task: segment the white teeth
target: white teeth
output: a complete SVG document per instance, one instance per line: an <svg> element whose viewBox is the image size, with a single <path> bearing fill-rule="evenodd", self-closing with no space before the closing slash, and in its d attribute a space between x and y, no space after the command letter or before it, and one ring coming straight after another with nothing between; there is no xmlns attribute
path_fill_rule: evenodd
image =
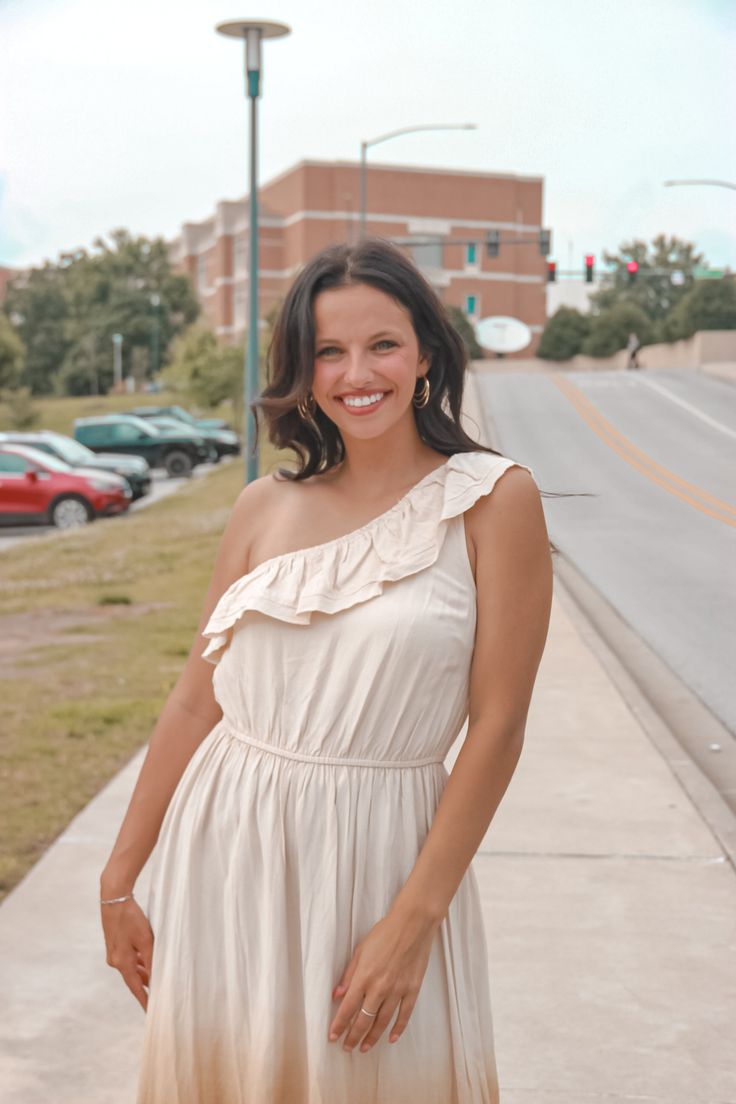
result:
<svg viewBox="0 0 736 1104"><path fill-rule="evenodd" d="M346 397L342 400L346 405L356 407L371 405L383 399L384 393L376 393L372 395L361 397Z"/></svg>

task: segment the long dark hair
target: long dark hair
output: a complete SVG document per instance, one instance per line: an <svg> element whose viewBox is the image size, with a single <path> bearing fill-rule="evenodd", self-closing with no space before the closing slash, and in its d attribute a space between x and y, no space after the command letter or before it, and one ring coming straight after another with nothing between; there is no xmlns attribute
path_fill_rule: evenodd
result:
<svg viewBox="0 0 736 1104"><path fill-rule="evenodd" d="M355 245L336 243L318 252L296 276L277 315L267 354L267 385L250 407L256 419L256 449L258 440L258 411L266 419L269 441L280 449L291 449L298 455L301 466L295 471L279 468L278 475L295 482L329 470L342 460L346 449L338 426L316 405L312 419L303 419L296 404L310 394L314 371L315 345L314 299L324 290L364 284L383 291L409 312L421 355L429 358L430 401L422 408L413 407L418 436L428 446L448 457L458 452L485 451L499 456L503 454L472 439L461 425L460 417L468 359L465 344L450 320L443 302L418 269L398 246L379 236L368 236ZM565 492L540 492L557 497Z"/></svg>

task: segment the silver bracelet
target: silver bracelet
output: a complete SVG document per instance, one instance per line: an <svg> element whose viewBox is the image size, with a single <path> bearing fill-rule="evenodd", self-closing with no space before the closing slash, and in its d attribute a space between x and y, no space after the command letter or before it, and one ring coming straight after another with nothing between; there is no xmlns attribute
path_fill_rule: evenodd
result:
<svg viewBox="0 0 736 1104"><path fill-rule="evenodd" d="M130 894L123 896L111 899L104 900L100 899L100 904L112 904L126 901L134 898L134 894L131 892Z"/></svg>

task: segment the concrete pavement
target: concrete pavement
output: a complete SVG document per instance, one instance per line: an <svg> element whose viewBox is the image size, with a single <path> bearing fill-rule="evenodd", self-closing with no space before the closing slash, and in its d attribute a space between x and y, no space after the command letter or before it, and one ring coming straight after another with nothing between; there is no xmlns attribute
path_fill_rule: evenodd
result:
<svg viewBox="0 0 736 1104"><path fill-rule="evenodd" d="M484 906L502 1104L611 1104L628 1101L668 1104L736 1104L736 1056L733 1027L736 1011L736 874L727 853L736 827L732 813L707 779L690 762L591 628L557 574L552 621L530 711L525 748L515 776L473 863ZM105 959L97 902L98 876L111 847L144 755L144 748L73 821L0 908L1 993L0 1096L5 1104L131 1104L134 1093L144 1014ZM479 416L471 380L465 409L471 431ZM146 870L137 883L138 898L145 899ZM462 736L446 761L452 767ZM685 789L682 774L695 779Z"/></svg>

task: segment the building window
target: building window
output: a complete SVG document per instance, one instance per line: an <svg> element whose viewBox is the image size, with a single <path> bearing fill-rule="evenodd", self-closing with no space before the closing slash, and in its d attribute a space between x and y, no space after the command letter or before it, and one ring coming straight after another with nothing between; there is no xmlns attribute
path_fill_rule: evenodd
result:
<svg viewBox="0 0 736 1104"><path fill-rule="evenodd" d="M474 295L466 295L466 301L465 310L466 314L471 316L476 314L477 304L477 297Z"/></svg>
<svg viewBox="0 0 736 1104"><path fill-rule="evenodd" d="M248 241L246 235L241 235L235 239L234 248L234 270L237 272L245 272L248 267Z"/></svg>
<svg viewBox="0 0 736 1104"><path fill-rule="evenodd" d="M474 265L477 263L476 258L476 248L477 248L475 243L468 243L466 246L466 265Z"/></svg>
<svg viewBox="0 0 736 1104"><path fill-rule="evenodd" d="M197 260L197 277L198 289L203 292L207 287L207 259L205 254L200 254Z"/></svg>
<svg viewBox="0 0 736 1104"><path fill-rule="evenodd" d="M410 246L412 258L417 267L421 269L429 268L438 269L443 268L443 242L435 236L431 237L415 237Z"/></svg>

